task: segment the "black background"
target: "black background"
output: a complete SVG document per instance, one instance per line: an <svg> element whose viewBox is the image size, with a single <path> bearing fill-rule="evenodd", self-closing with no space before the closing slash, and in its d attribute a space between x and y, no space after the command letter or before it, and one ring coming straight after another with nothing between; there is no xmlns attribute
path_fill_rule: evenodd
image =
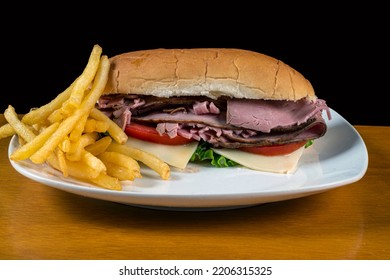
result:
<svg viewBox="0 0 390 280"><path fill-rule="evenodd" d="M169 8L164 4L153 3L140 6L121 7L117 2L114 8L107 3L95 10L87 10L76 14L79 7L41 7L48 12L42 12L36 5L24 15L19 9L10 11L10 20L2 20L2 84L0 98L0 111L4 112L9 103L13 105L18 113L26 113L30 108L40 106L48 102L61 92L82 73L94 44L99 44L103 49L103 54L110 56L120 53L134 50L158 48L229 47L253 50L278 58L303 74L312 84L318 97L326 100L329 107L335 110L353 125L390 125L390 115L388 111L388 52L386 19L379 14L383 11L380 7L349 7L343 10L338 7L287 7L280 4L277 9L255 5L216 6L212 10L209 4L200 2L195 5L189 3L181 7Z"/></svg>

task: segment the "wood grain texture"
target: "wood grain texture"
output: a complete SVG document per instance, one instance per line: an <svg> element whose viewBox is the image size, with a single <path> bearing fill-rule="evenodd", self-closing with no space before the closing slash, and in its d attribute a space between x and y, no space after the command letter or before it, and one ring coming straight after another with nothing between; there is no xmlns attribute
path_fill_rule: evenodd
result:
<svg viewBox="0 0 390 280"><path fill-rule="evenodd" d="M207 212L189 212L161 211L135 207L78 196L49 187L24 177L14 170L9 162L7 152L10 139L0 139L0 259L299 259L390 259L390 127L378 126L355 126L363 138L367 146L369 155L369 165L366 175L359 181L327 192L302 198L234 210ZM0 115L0 124L5 123L4 116Z"/></svg>

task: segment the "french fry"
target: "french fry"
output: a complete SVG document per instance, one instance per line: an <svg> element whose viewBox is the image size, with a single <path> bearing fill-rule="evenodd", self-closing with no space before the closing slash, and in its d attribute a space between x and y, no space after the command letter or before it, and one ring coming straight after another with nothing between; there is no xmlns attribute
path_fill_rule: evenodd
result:
<svg viewBox="0 0 390 280"><path fill-rule="evenodd" d="M117 178L121 181L127 180L132 181L133 181L137 178L141 178L142 177L140 174L136 174L131 170L128 168L118 165L114 163L108 162L104 162L107 168L107 174L113 177Z"/></svg>
<svg viewBox="0 0 390 280"><path fill-rule="evenodd" d="M89 114L91 110L95 105L97 101L103 92L103 91L108 79L108 73L110 66L109 61L107 56L102 56L100 63L99 68L96 75L93 86L90 92L81 105L72 115L67 118L62 122L57 130L51 136L47 141L45 145L30 157L31 161L38 164L43 163L59 144L63 140L65 136L69 134L76 125L79 120L85 115Z"/></svg>
<svg viewBox="0 0 390 280"><path fill-rule="evenodd" d="M95 108L93 108L90 113L90 117L99 121L101 121L105 122L109 124L109 129L108 127L107 131L110 135L117 143L122 144L126 143L128 139L128 137L124 131L112 120L102 112Z"/></svg>
<svg viewBox="0 0 390 280"><path fill-rule="evenodd" d="M99 158L84 150L82 153L82 156L81 161L86 163L89 167L100 173L102 172L106 172L106 167L102 161Z"/></svg>
<svg viewBox="0 0 390 280"><path fill-rule="evenodd" d="M15 133L15 131L12 126L8 123L3 125L0 127L0 139L6 138L14 135Z"/></svg>
<svg viewBox="0 0 390 280"><path fill-rule="evenodd" d="M106 150L112 141L112 139L110 136L106 136L102 138L96 141L94 141L96 142L85 147L85 150L96 156L106 151Z"/></svg>
<svg viewBox="0 0 390 280"><path fill-rule="evenodd" d="M115 178L104 173L100 173L96 170L87 165L83 161L73 162L67 161L66 163L68 168L69 176L88 182L92 183L104 188L112 190L121 190L122 187L118 178ZM60 171L61 169L59 161L55 153L49 155L47 160L50 166Z"/></svg>
<svg viewBox="0 0 390 280"><path fill-rule="evenodd" d="M65 177L68 177L69 175L68 166L66 162L65 154L62 150L57 147L55 150L55 153L57 157L58 161L59 170L62 172Z"/></svg>
<svg viewBox="0 0 390 280"><path fill-rule="evenodd" d="M69 176L70 176L84 180L90 180L99 176L100 172L99 171L92 168L83 161L72 162L65 159L68 171ZM51 153L48 158L47 161L49 165L58 170L61 171L61 169L59 161L55 153Z"/></svg>
<svg viewBox="0 0 390 280"><path fill-rule="evenodd" d="M88 117L88 115L83 115L76 124L71 132L70 131L69 137L70 141L77 141L81 136L84 130L84 127Z"/></svg>
<svg viewBox="0 0 390 280"><path fill-rule="evenodd" d="M63 103L69 98L73 84L72 84L54 99L48 103L42 106L37 109L32 110L22 117L22 122L29 125L40 123L46 121L50 114L52 114L56 109L60 108Z"/></svg>
<svg viewBox="0 0 390 280"><path fill-rule="evenodd" d="M86 121L84 128L84 133L92 132L96 131L97 132L103 133L107 131L109 128L109 124L108 122L100 121L90 118Z"/></svg>
<svg viewBox="0 0 390 280"><path fill-rule="evenodd" d="M17 161L24 160L28 158L41 147L44 145L47 140L54 132L58 127L60 123L54 123L45 129L33 139L29 141L25 144L17 149L10 155L10 159L13 160Z"/></svg>
<svg viewBox="0 0 390 280"><path fill-rule="evenodd" d="M121 166L129 170L133 173L135 179L136 178L140 178L141 176L140 168L139 164L136 160L129 156L121 153L115 152L103 152L97 157L102 160L105 164L110 163L120 166Z"/></svg>
<svg viewBox="0 0 390 280"><path fill-rule="evenodd" d="M22 122L23 121L19 120L18 116L15 111L14 106L13 108L10 104L7 109L4 112L4 116L5 118L19 136L23 138L26 142L32 141L36 136L30 127Z"/></svg>
<svg viewBox="0 0 390 280"><path fill-rule="evenodd" d="M60 122L68 116L68 115L64 113L61 109L62 108L59 108L51 113L48 117L48 121L51 123Z"/></svg>
<svg viewBox="0 0 390 280"><path fill-rule="evenodd" d="M98 139L99 135L96 133L86 133L79 137L79 139L75 142L71 142L70 147L66 154L66 157L68 160L75 161L81 160L82 154L83 150L84 152L84 147L85 147L92 144Z"/></svg>
<svg viewBox="0 0 390 280"><path fill-rule="evenodd" d="M94 45L88 61L87 65L84 69L83 73L77 78L72 89L71 95L67 101L63 104L62 108L65 113L69 114L76 108L80 106L87 88L92 82L98 70L99 66L102 49L99 45Z"/></svg>
<svg viewBox="0 0 390 280"><path fill-rule="evenodd" d="M128 145L121 145L113 141L107 149L107 151L117 152L131 157L138 161L140 161L158 173L163 180L169 179L170 175L170 169L169 165L157 157L151 154L130 146Z"/></svg>
<svg viewBox="0 0 390 280"><path fill-rule="evenodd" d="M71 142L68 137L65 137L60 143L58 146L64 153L70 152L72 143Z"/></svg>
<svg viewBox="0 0 390 280"><path fill-rule="evenodd" d="M44 163L49 156L54 150L72 130L73 128L76 124L80 117L80 116L76 115L72 115L62 122L61 123L59 127L49 138L44 146L43 146L30 157L31 161L37 164L41 164Z"/></svg>
<svg viewBox="0 0 390 280"><path fill-rule="evenodd" d="M104 173L100 173L97 177L89 179L92 182L101 187L111 190L121 190L122 188L119 179L108 175Z"/></svg>

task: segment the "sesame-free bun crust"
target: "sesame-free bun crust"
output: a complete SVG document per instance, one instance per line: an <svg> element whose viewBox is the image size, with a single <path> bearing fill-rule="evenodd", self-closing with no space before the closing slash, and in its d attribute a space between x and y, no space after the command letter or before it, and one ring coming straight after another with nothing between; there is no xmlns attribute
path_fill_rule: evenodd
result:
<svg viewBox="0 0 390 280"><path fill-rule="evenodd" d="M192 49L156 49L136 51L120 54L110 58L111 68L107 85L104 94L124 93L129 94L144 94L162 97L181 96L206 96L214 99L223 96L238 98L277 100L298 100L304 98L315 101L316 97L312 85L304 76L283 62L267 55L247 50L222 48L196 48Z"/></svg>

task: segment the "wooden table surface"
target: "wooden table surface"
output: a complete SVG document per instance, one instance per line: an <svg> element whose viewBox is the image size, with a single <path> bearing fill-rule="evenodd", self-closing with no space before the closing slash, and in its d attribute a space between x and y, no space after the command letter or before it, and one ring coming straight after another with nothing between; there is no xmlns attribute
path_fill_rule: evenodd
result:
<svg viewBox="0 0 390 280"><path fill-rule="evenodd" d="M19 174L10 164L7 154L9 138L0 140L0 259L185 259L268 259L272 260L287 259L374 259L390 259L390 127L362 126L355 126L367 145L369 156L369 165L365 176L357 182L322 193L301 198L233 210L200 212L155 210L125 205L79 196L49 187L31 180ZM0 115L0 125L5 123L3 115Z"/></svg>

